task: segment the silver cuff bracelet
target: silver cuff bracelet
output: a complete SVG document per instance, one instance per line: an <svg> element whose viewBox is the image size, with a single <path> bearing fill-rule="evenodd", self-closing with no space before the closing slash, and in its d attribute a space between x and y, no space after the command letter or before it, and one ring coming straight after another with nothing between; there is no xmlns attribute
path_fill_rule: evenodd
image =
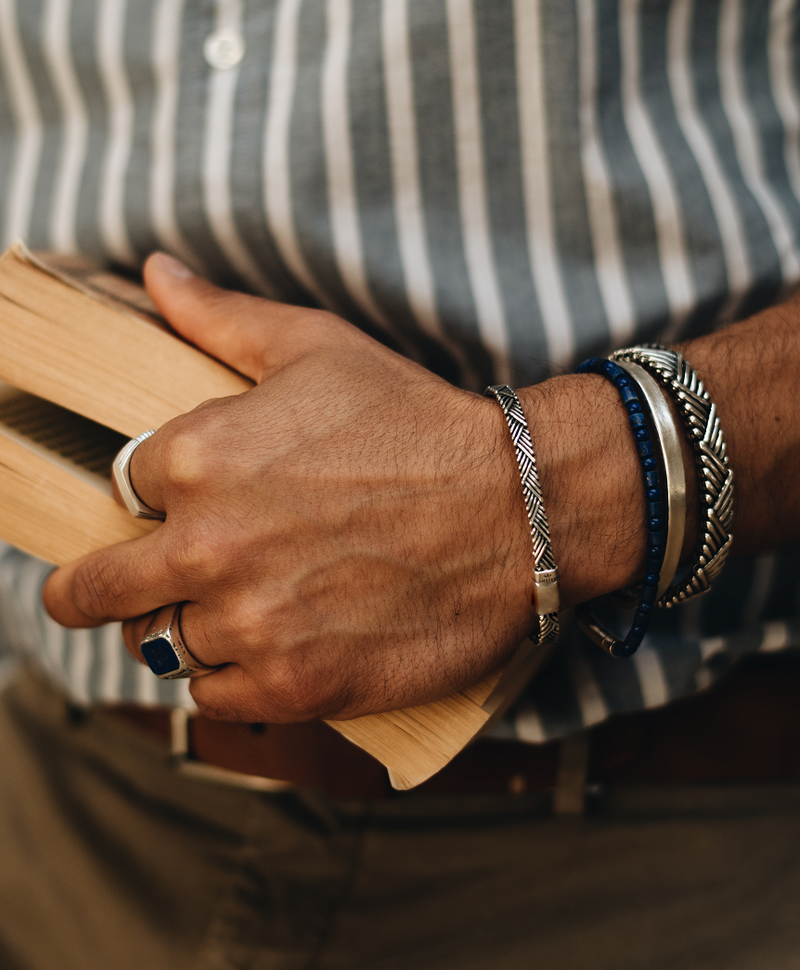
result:
<svg viewBox="0 0 800 970"><path fill-rule="evenodd" d="M733 496L733 472L729 466L726 446L716 409L697 374L679 352L646 345L623 349L611 356L616 362L628 361L640 365L651 373L671 395L680 413L696 454L700 492L700 533L694 561L688 575L672 585L657 602L660 607L672 607L708 591L723 568L732 544Z"/></svg>
<svg viewBox="0 0 800 970"><path fill-rule="evenodd" d="M539 616L539 633L531 638L537 643L556 640L559 634L558 612L559 608L558 573L555 563L547 518L545 513L531 437L520 402L515 392L506 385L489 386L484 394L494 396L502 408L513 441L533 545L534 606Z"/></svg>

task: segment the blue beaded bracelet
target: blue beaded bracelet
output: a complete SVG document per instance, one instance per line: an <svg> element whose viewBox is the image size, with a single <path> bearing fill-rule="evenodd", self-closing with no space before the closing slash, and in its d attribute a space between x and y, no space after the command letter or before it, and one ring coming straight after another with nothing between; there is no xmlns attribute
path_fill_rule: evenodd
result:
<svg viewBox="0 0 800 970"><path fill-rule="evenodd" d="M666 543L666 514L661 477L635 382L622 367L612 361L592 357L577 367L576 373L595 373L605 378L616 386L626 411L636 444L644 479L647 514L647 559L643 581L631 628L624 639L620 639L601 626L591 615L585 606L577 607L576 614L580 627L592 640L614 657L629 657L637 650L643 638L656 600Z"/></svg>

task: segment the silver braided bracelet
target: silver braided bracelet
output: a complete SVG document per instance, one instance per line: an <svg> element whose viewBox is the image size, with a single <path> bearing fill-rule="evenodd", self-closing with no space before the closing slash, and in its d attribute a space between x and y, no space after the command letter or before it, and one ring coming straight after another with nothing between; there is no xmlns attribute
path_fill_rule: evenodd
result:
<svg viewBox="0 0 800 970"><path fill-rule="evenodd" d="M486 387L485 395L495 397L504 413L514 445L533 545L534 606L539 617L538 634L530 637L538 644L558 639L559 623L558 614L559 604L558 573L555 563L547 518L545 513L531 437L520 402L515 392L505 384Z"/></svg>
<svg viewBox="0 0 800 970"><path fill-rule="evenodd" d="M716 409L697 374L679 352L649 345L622 349L611 356L613 360L634 362L652 373L673 398L680 412L696 454L701 498L700 502L702 519L698 544L689 575L671 586L658 601L658 606L671 607L706 592L722 570L732 544L733 496L733 472L729 467L726 446Z"/></svg>

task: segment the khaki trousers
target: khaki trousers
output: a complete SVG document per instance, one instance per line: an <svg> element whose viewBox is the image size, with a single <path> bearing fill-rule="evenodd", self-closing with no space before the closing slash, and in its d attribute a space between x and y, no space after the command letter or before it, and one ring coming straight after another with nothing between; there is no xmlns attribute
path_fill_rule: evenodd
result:
<svg viewBox="0 0 800 970"><path fill-rule="evenodd" d="M779 970L800 967L800 785L621 787L605 792L593 813L580 819L551 816L547 796L403 796L376 803L336 803L308 791L268 795L213 785L178 775L158 745L101 715L68 718L63 700L29 675L0 697L0 966L5 970L300 970L450 970L531 970L667 970Z"/></svg>

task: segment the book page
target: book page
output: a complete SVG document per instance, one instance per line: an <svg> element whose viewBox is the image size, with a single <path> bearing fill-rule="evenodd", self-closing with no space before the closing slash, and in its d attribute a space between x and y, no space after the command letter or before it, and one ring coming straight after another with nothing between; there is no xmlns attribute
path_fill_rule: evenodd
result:
<svg viewBox="0 0 800 970"><path fill-rule="evenodd" d="M117 453L128 440L125 436L54 404L0 382L0 432L69 472L105 494L111 495L111 465Z"/></svg>
<svg viewBox="0 0 800 970"><path fill-rule="evenodd" d="M143 285L113 272L90 260L77 256L31 251L20 241L14 244L13 251L16 257L33 265L38 269L114 309L126 312L145 322L153 324L177 336L158 311Z"/></svg>

